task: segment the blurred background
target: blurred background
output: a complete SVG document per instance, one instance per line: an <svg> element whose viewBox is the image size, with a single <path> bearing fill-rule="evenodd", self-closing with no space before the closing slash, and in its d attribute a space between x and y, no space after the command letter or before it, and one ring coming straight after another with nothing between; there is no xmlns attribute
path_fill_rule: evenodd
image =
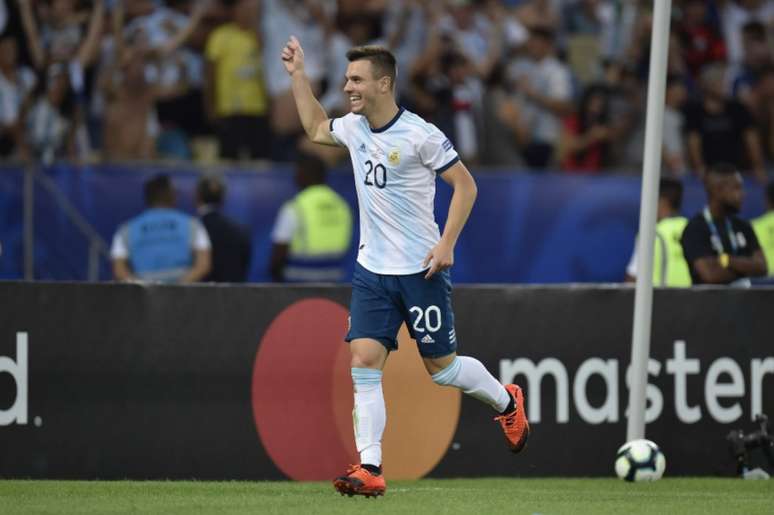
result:
<svg viewBox="0 0 774 515"><path fill-rule="evenodd" d="M217 177L224 186L222 211L248 234L251 250L245 280L270 282L278 212L297 193L298 156L311 156L328 168L327 183L354 208L354 242L358 241L354 190L347 150L312 145L303 133L279 54L289 35L295 34L305 47L308 76L330 117L348 113L348 101L342 90L348 47L375 43L391 48L399 60L397 91L400 103L445 131L480 184L479 201L458 246L454 277L457 282L622 282L637 228L651 25L652 2L635 0L187 0L0 0L0 278L60 279L111 279L110 244L121 223L143 211L143 182L161 172L169 174L177 194L175 206L191 214L197 213L196 181L203 175ZM744 173L746 193L741 215L750 219L765 212L765 187L774 171L774 0L673 0L661 174L684 182L683 213L691 217L706 203L701 179L708 166L728 161ZM444 222L450 191L439 182L438 221Z"/></svg>

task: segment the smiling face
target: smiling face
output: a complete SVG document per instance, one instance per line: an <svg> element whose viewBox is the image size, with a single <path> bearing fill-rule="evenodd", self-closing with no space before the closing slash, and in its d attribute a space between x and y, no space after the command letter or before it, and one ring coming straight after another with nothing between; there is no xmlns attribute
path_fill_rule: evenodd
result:
<svg viewBox="0 0 774 515"><path fill-rule="evenodd" d="M374 107L392 96L391 81L389 76L375 77L373 64L364 58L349 63L346 74L346 81L344 90L350 101L350 109L352 113L366 115L374 111Z"/></svg>

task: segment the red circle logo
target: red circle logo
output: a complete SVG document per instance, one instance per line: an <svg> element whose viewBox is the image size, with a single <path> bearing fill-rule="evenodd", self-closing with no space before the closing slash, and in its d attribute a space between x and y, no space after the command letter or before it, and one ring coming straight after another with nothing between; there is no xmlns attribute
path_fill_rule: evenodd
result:
<svg viewBox="0 0 774 515"><path fill-rule="evenodd" d="M348 311L329 299L311 298L291 304L275 318L262 338L254 363L252 382L252 404L255 423L260 439L270 458L285 475L295 480L326 480L342 473L347 464L360 462L355 448L351 414L353 403L349 348L343 341L347 327ZM392 479L415 479L427 474L443 457L455 432L460 410L460 394L457 389L437 387L425 371L415 343L403 326L398 336L400 351L391 354L384 371L383 384L388 420L383 440L385 475Z"/></svg>

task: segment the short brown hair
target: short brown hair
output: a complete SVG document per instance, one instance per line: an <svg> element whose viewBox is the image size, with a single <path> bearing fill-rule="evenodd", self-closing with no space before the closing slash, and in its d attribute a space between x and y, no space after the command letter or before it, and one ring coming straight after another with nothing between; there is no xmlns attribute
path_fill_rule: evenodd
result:
<svg viewBox="0 0 774 515"><path fill-rule="evenodd" d="M379 79L385 76L389 77L394 88L397 71L397 66L396 59L392 52L386 48L381 46L359 46L349 50L346 55L347 59L351 62L362 60L368 60L372 65L375 78Z"/></svg>

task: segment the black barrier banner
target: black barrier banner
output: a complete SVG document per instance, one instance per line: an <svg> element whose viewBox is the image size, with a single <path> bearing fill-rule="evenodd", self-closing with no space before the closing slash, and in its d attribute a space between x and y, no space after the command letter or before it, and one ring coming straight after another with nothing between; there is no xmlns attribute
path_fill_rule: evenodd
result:
<svg viewBox="0 0 774 515"><path fill-rule="evenodd" d="M0 283L0 477L69 478L329 479L357 460L351 428L352 395L348 350L342 339L347 329L349 288L201 285L188 287L108 284ZM418 357L417 346L402 328L399 351L390 356L383 379L389 421L384 440L384 465L387 478L478 476L611 475L615 451L625 438L633 289L613 287L459 287L453 294L460 354L478 357L501 381L522 384L533 432L526 450L515 457L508 452L491 408L431 382ZM734 464L725 437L732 429L753 430L752 418L758 413L774 414L774 352L770 318L774 289L745 289L656 290L648 389L647 437L657 442L667 457L667 474L733 474Z"/></svg>

